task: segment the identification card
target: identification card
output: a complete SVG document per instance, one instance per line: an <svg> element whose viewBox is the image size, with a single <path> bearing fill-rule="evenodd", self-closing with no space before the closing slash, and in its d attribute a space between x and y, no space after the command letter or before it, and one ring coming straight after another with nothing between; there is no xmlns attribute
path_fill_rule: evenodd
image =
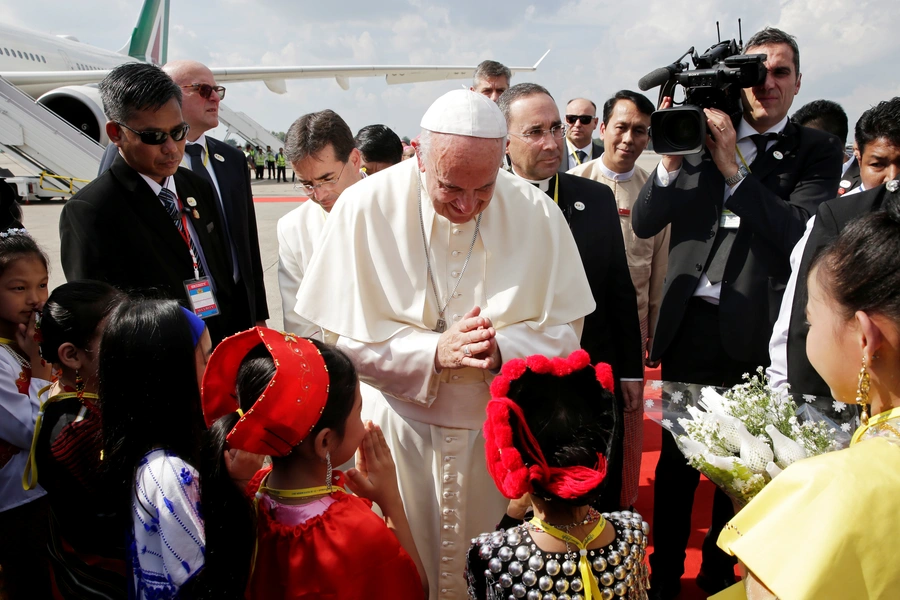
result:
<svg viewBox="0 0 900 600"><path fill-rule="evenodd" d="M201 277L196 279L189 279L184 282L190 308L199 318L204 319L218 315L220 311L216 301L209 277Z"/></svg>
<svg viewBox="0 0 900 600"><path fill-rule="evenodd" d="M720 216L720 220L719 225L722 228L731 229L735 229L739 228L740 224L740 217L736 215L732 212L728 210L723 210Z"/></svg>

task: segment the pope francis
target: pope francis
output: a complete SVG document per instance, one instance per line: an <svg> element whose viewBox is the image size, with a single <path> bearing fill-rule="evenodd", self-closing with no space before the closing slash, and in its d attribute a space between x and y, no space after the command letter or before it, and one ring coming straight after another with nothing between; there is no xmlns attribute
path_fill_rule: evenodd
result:
<svg viewBox="0 0 900 600"><path fill-rule="evenodd" d="M347 189L329 218L298 295L297 313L320 327L356 360L361 379L378 391L368 395L366 411L383 429L396 462L401 491L415 540L428 574L431 599L462 599L468 596L464 568L471 537L494 527L507 508L486 470L482 430L491 379L504 360L536 354L566 356L579 347L582 320L595 306L577 248L561 213L541 190L500 170L507 132L504 116L490 99L468 90L454 90L439 98L423 116L415 158L384 170Z"/></svg>

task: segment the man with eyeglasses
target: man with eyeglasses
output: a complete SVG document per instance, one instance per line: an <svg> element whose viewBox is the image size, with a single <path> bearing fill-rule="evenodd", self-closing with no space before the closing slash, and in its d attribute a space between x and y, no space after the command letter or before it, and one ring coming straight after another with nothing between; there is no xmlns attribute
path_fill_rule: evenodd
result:
<svg viewBox="0 0 900 600"><path fill-rule="evenodd" d="M183 60L168 62L163 69L182 90L182 115L190 127L181 166L189 169L206 180L213 186L217 209L224 225L223 237L229 246L233 280L240 293L235 295L235 309L246 329L256 325L264 326L268 313L259 245L257 224L250 179L244 154L238 149L205 134L219 125L218 113L220 102L224 99L226 88L217 85L214 76L206 66L196 61Z"/></svg>
<svg viewBox="0 0 900 600"><path fill-rule="evenodd" d="M213 343L248 327L235 309L236 292L225 229L217 209L213 188L206 180L180 167L189 128L181 113L182 91L161 68L145 63L126 63L111 70L98 87L108 120L105 132L120 152L109 169L73 196L66 204L60 215L61 260L67 280L90 279L105 281L124 290L154 288L205 318Z"/></svg>
<svg viewBox="0 0 900 600"><path fill-rule="evenodd" d="M360 151L355 147L352 132L344 120L331 109L304 115L292 124L285 136L285 157L291 164L298 183L294 188L309 200L280 219L277 224L279 255L278 281L281 295L285 330L303 337L308 337L319 333L318 327L300 317L296 312L297 296L304 274L317 245L328 214L346 189L364 177L360 170L362 162Z"/></svg>
<svg viewBox="0 0 900 600"><path fill-rule="evenodd" d="M583 164L599 157L603 150L603 146L593 141L593 133L597 127L596 106L593 101L583 98L576 98L569 101L566 107L565 121L567 125L565 153L565 159L560 163L559 172L564 173L577 166Z"/></svg>
<svg viewBox="0 0 900 600"><path fill-rule="evenodd" d="M546 193L562 211L574 237L597 308L586 317L580 345L590 354L592 363L607 362L613 367L620 411L640 411L643 399L643 367L636 297L629 270L614 196L609 187L587 179L558 172L565 129L553 98L544 87L532 83L522 83L512 87L501 96L498 105L505 117L509 131L507 150L513 173ZM621 505L623 419L617 419L612 458L609 463L606 488L597 508L602 511L612 511L630 507Z"/></svg>

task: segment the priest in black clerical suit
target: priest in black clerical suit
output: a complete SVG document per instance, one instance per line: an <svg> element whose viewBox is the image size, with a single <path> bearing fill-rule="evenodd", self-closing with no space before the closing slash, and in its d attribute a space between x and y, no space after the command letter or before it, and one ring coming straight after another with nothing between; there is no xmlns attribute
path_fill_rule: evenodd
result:
<svg viewBox="0 0 900 600"><path fill-rule="evenodd" d="M642 343L636 296L627 262L614 193L606 185L573 175L557 173L564 130L555 104L548 91L539 85L527 83L513 86L502 95L498 104L506 118L510 136L507 148L513 174L537 186L556 203L565 216L581 256L568 259L582 261L596 304L596 310L585 318L580 344L589 353L592 363L605 362L612 366L616 384L616 396L623 410L626 399L640 407L643 376ZM605 488L598 508L614 510L619 508L621 482L623 418L619 418Z"/></svg>
<svg viewBox="0 0 900 600"><path fill-rule="evenodd" d="M92 279L104 281L126 291L154 288L166 297L178 300L187 307L187 294L183 283L194 277L193 261L186 243L158 197L137 171L130 166L122 156L117 156L109 169L67 201L60 216L61 260L67 281ZM185 209L185 216L193 226L209 275L212 279L221 314L205 320L214 343L249 326L234 322L233 302L235 289L232 275L231 254L222 239L223 226L215 206L211 186L204 180L182 167L173 176L178 198Z"/></svg>

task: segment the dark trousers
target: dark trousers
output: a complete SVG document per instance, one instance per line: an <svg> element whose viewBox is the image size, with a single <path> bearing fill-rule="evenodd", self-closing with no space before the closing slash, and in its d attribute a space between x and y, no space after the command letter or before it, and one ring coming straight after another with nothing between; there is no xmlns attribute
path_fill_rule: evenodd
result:
<svg viewBox="0 0 900 600"><path fill-rule="evenodd" d="M664 431L660 457L655 474L653 526L654 553L649 558L654 582L671 585L683 575L686 550L691 530L691 517L695 491L699 482L700 473L689 465L670 434ZM689 302L678 334L661 358L663 380L704 384L718 386L732 386L742 382L742 373L753 373L759 365L746 363L732 359L723 347L719 325L718 307L698 298L692 298ZM711 577L729 577L736 561L717 547L715 543L723 527L734 514L730 499L717 488L714 498L711 524L702 547L702 569Z"/></svg>
<svg viewBox="0 0 900 600"><path fill-rule="evenodd" d="M10 600L29 599L39 600L51 598L49 579L49 554L47 549L49 520L49 501L45 496L8 510L0 512L0 565L2 572L0 579L6 588L4 597Z"/></svg>
<svg viewBox="0 0 900 600"><path fill-rule="evenodd" d="M271 161L267 161L268 178L270 179L275 177L275 163Z"/></svg>
<svg viewBox="0 0 900 600"><path fill-rule="evenodd" d="M286 167L282 166L278 166L277 169L277 173L276 180L286 182Z"/></svg>
<svg viewBox="0 0 900 600"><path fill-rule="evenodd" d="M256 180L263 179L264 173L264 165L256 165Z"/></svg>

